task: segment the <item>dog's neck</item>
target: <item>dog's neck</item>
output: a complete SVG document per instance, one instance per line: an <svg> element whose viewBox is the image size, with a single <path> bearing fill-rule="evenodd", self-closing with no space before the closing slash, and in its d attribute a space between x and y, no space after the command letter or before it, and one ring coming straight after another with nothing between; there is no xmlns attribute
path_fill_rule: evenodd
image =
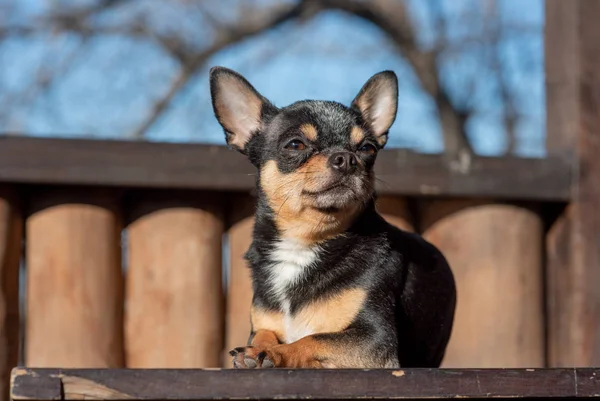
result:
<svg viewBox="0 0 600 401"><path fill-rule="evenodd" d="M362 230L366 223L364 222L377 218L378 214L375 209L375 203L372 199L364 206L348 221L347 225L340 230L320 240L312 241L307 241L306 235L294 236L298 231L291 231L283 232L276 224L275 212L270 207L267 200L263 197L259 196L256 216L254 230L254 243L258 244L262 247L271 248L275 244L282 241L298 244L307 248L320 247L324 246L329 242L345 235ZM297 224L302 224L302 221Z"/></svg>

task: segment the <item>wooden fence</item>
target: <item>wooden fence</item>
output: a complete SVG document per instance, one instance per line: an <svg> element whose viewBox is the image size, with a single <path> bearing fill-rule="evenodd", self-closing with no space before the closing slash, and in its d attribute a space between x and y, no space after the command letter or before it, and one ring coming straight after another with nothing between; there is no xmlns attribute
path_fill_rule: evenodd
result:
<svg viewBox="0 0 600 401"><path fill-rule="evenodd" d="M0 363L6 387L9 369L17 364L19 335L18 278L19 261L25 261L27 282L23 355L27 367L82 368L195 368L224 366L224 350L245 343L249 329L248 311L251 294L248 271L241 257L249 244L252 221L254 173L249 163L235 152L215 146L33 138L2 136L0 140L0 263L2 282ZM381 211L393 224L421 233L444 251L458 280L458 303L455 326L443 367L456 368L589 366L600 363L600 119L600 45L600 0L579 1L548 0L546 8L546 72L548 111L547 143L549 155L542 159L476 157L459 161L436 155L422 155L400 150L385 150L377 161ZM227 287L223 289L222 240L228 241L229 263ZM540 387L554 375L566 374L571 385L576 376L556 370L536 382ZM223 392L235 393L235 385ZM484 377L494 387L494 378Z"/></svg>
<svg viewBox="0 0 600 401"><path fill-rule="evenodd" d="M3 137L0 142L0 175L5 221L13 227L3 242L12 256L4 271L16 277L21 248L19 244L24 237L27 286L26 301L25 365L39 367L220 367L224 350L246 343L249 331L250 279L242 255L249 246L252 223L254 175L250 164L234 151L211 146ZM569 197L570 164L561 158L535 159L474 158L464 169L451 168L443 156L426 156L398 150L382 152L378 165L382 196L377 207L391 222L403 228L418 231L442 249L451 262L458 281L460 297L455 330L446 361L446 366L544 367L543 264L544 221L554 205L564 203ZM222 237L229 241L229 287L222 291ZM7 293L14 298L11 304L16 315L16 294Z"/></svg>

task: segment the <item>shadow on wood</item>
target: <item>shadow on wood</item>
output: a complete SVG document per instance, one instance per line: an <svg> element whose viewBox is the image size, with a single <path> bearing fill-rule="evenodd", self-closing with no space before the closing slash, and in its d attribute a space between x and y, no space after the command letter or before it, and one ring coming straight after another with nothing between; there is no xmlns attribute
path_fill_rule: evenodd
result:
<svg viewBox="0 0 600 401"><path fill-rule="evenodd" d="M9 383L10 369L18 364L19 338L19 265L21 258L23 223L19 200L15 192L0 186L0 277L1 289L0 298L0 401L7 400Z"/></svg>

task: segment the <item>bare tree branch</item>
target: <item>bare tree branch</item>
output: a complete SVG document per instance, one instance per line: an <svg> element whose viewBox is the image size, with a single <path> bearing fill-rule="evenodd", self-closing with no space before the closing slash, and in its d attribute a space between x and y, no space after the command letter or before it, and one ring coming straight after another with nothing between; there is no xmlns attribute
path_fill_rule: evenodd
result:
<svg viewBox="0 0 600 401"><path fill-rule="evenodd" d="M439 53L435 51L424 51L419 48L415 31L403 1L393 0L376 0L372 1L346 0L304 0L304 2L311 2L325 9L335 9L349 13L371 22L382 29L393 41L413 69L420 82L422 87L432 98L436 104L442 127L445 149L451 156L464 152L473 153L467 137L466 128L467 112L459 109L453 105L449 95L440 83L437 62Z"/></svg>
<svg viewBox="0 0 600 401"><path fill-rule="evenodd" d="M49 14L47 17L41 20L47 19L47 23L50 23L59 27L64 27L68 29L68 27L77 25L81 22L86 20L91 16L99 12L103 12L126 3L126 0L101 0L89 7L79 8L69 8L65 11L61 11Z"/></svg>
<svg viewBox="0 0 600 401"><path fill-rule="evenodd" d="M52 69L48 68L49 58L53 56L54 51L49 51L46 55L47 62L42 62L36 72L35 77L23 92L19 93L18 99L15 95L5 97L0 102L0 122L7 121L12 111L9 105L14 106L18 104L22 106L32 103L38 96L49 89L56 78L60 76L65 76L72 67L77 59L85 49L86 40L84 39L63 61Z"/></svg>
<svg viewBox="0 0 600 401"><path fill-rule="evenodd" d="M476 36L462 38L459 42L450 42L447 37L447 17L438 0L428 0L437 34L434 46L425 50L419 44L415 27L403 0L300 0L293 4L286 3L271 7L260 7L253 3L239 2L246 8L237 10L238 20L229 24L219 18L220 9L208 7L214 3L195 1L189 1L185 10L214 32L215 37L210 44L199 50L176 31L167 34L142 19L134 22L128 21L118 26L103 26L96 23L94 18L110 9L131 4L125 0L99 0L94 5L81 8L69 8L50 14L24 25L0 25L0 38L11 36L46 35L50 33L75 33L84 39L92 36L115 35L145 39L155 43L179 63L179 68L165 92L152 104L140 125L130 132L130 137L141 139L169 108L175 97L204 66L209 58L225 48L262 33L289 21L305 21L326 10L338 10L371 22L383 31L412 68L422 88L435 103L442 130L445 150L452 157L471 154L472 150L466 132L466 122L479 106L471 103L469 94L475 92L476 79L459 92L465 96L458 96L443 79L440 72L444 54L451 52L461 52L473 45L497 46L499 32L494 31L484 38ZM495 50L488 60L488 66L501 82L499 95L504 104L504 125L509 136L510 150L515 146L514 132L519 114L509 87L499 53ZM51 74L45 73L35 84L47 89L58 76L59 71ZM30 99L32 93L31 88L24 94ZM502 35L506 34L507 26L503 26Z"/></svg>
<svg viewBox="0 0 600 401"><path fill-rule="evenodd" d="M499 12L496 0L488 0L485 14L487 33L491 44L489 52L489 65L497 79L499 96L501 101L503 113L503 124L508 143L506 151L506 154L511 154L515 152L517 141L516 128L518 121L518 115L513 97L510 88L510 83L508 82L506 70L508 67L502 60L500 44L503 36L503 28L499 19Z"/></svg>
<svg viewBox="0 0 600 401"><path fill-rule="evenodd" d="M140 126L132 132L131 137L137 139L142 139L151 126L155 123L168 107L176 95L188 82L191 78L205 63L214 54L227 47L247 38L258 35L281 24L301 15L303 12L303 3L283 8L278 10L266 10L258 15L249 16L244 24L240 24L232 27L223 27L214 43L207 49L191 56L187 56L179 72L167 90L164 96L154 103L149 114Z"/></svg>

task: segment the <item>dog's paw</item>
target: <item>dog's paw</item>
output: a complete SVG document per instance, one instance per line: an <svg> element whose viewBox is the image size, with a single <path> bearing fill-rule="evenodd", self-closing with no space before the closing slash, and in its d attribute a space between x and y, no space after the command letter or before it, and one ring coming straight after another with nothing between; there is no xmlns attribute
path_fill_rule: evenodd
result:
<svg viewBox="0 0 600 401"><path fill-rule="evenodd" d="M244 347L237 347L229 352L233 359L233 365L235 369L271 368L275 367L273 360L268 351L251 346Z"/></svg>

